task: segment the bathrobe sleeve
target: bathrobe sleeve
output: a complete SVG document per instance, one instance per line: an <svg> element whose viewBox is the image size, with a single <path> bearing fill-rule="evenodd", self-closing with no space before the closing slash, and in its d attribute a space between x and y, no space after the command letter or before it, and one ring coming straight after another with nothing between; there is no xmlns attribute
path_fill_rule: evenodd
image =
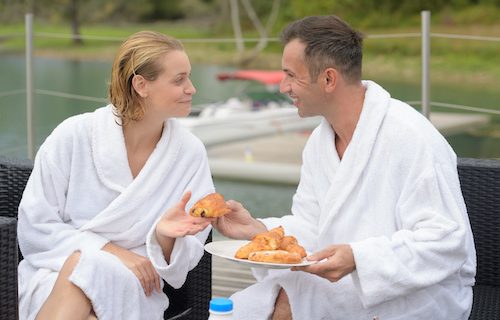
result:
<svg viewBox="0 0 500 320"><path fill-rule="evenodd" d="M402 177L407 175L396 209L396 217L399 230L390 236L371 237L358 242L351 243L356 264L356 271L352 273L352 278L365 308L412 293L440 282L461 269L467 259L466 236L468 223L464 220L465 210L456 171L456 163L432 163L416 157L416 162L423 161L405 173L394 172Z"/></svg>
<svg viewBox="0 0 500 320"><path fill-rule="evenodd" d="M80 231L65 221L63 212L66 201L66 192L68 184L69 175L62 172L61 168L62 164L57 165L51 157L51 153L47 149L47 144L43 144L37 154L33 169L24 192L19 208L18 223L18 230L19 244L23 255L34 267L48 267L58 271L65 260L60 257L66 257L77 250L99 250L107 243L107 239L90 231ZM39 265L40 261L44 261L44 265Z"/></svg>
<svg viewBox="0 0 500 320"><path fill-rule="evenodd" d="M175 240L169 263L166 262L164 255L155 235L155 227L161 217L159 217L147 235L146 243L148 256L161 277L174 288L180 288L184 283L187 277L187 273L197 265L203 256L205 242L211 229L211 225L201 232L195 235L189 235ZM196 148L197 152L196 160L198 165L188 185L185 190L190 190L192 193L191 199L186 206L187 211L193 204L193 203L207 194L214 192L214 188L205 148L197 139L194 145L190 147L191 150Z"/></svg>
<svg viewBox="0 0 500 320"><path fill-rule="evenodd" d="M307 251L311 252L317 247L318 223L321 210L318 202L318 198L315 193L314 186L316 181L313 169L318 162L319 153L314 151L316 140L316 133L313 133L305 147L302 156L303 163L301 167L300 181L293 199L293 204L291 209L292 215L286 215L280 218L271 218L261 219L268 229L283 225L286 234L294 235L298 240L301 245L305 247Z"/></svg>

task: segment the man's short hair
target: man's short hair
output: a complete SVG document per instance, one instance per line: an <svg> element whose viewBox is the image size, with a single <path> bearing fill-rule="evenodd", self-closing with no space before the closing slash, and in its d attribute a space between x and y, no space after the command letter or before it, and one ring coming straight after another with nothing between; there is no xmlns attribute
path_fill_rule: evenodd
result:
<svg viewBox="0 0 500 320"><path fill-rule="evenodd" d="M308 68L312 81L316 81L320 73L328 67L332 67L338 70L349 83L357 82L361 80L362 55L362 42L363 38L362 34L354 30L345 22L335 15L327 16L311 16L291 23L284 29L281 35L281 40L285 45L291 41L297 39L306 45L305 52L305 61Z"/></svg>

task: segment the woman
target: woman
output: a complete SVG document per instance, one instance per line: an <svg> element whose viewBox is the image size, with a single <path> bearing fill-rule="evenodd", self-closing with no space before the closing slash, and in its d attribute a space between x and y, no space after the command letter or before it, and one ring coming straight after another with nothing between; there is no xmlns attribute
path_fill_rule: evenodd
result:
<svg viewBox="0 0 500 320"><path fill-rule="evenodd" d="M18 229L20 246L24 259L19 266L20 319L162 319L164 310L168 307L168 300L162 291L162 278L175 288L182 286L189 270L195 267L203 255L203 246L210 229L208 219L191 217L184 211L198 199L214 190L205 150L201 142L185 129L173 118L187 116L190 112L192 96L196 91L190 80L191 66L180 42L159 33L144 31L132 35L121 46L113 63L109 93L111 104L92 112L71 117L59 125L41 146L37 154L33 170L20 203Z"/></svg>

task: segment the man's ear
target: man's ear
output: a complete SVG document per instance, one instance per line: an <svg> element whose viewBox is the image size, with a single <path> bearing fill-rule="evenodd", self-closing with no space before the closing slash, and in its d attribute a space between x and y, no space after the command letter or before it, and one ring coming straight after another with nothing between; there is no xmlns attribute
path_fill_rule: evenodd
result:
<svg viewBox="0 0 500 320"><path fill-rule="evenodd" d="M148 96L146 82L145 78L141 75L134 75L132 79L132 86L137 93L138 93L140 97L145 98Z"/></svg>
<svg viewBox="0 0 500 320"><path fill-rule="evenodd" d="M325 85L325 90L329 93L334 91L337 85L338 77L339 75L337 70L333 68L328 68L324 71L325 79L324 77Z"/></svg>

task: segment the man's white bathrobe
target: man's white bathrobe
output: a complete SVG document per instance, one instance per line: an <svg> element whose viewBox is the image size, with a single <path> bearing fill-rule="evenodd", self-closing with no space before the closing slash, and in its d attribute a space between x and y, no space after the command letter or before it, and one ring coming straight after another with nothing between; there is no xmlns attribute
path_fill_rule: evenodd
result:
<svg viewBox="0 0 500 320"><path fill-rule="evenodd" d="M190 189L193 194L187 209L197 200L214 189L204 146L199 140L173 119L167 120L160 140L138 176L134 179L129 168L122 128L116 123L120 121L113 113L113 106L109 105L94 112L71 117L58 126L42 145L36 157L33 171L25 190L19 209L18 236L24 259L19 266L20 320L33 319L50 292L61 268L67 257L77 250L81 250L81 258L70 278L88 296L99 319L163 319L163 312L168 306L168 298L162 293L155 292L147 298L138 279L117 257L102 250L103 246L110 241L122 247L149 258L162 278L175 288L180 288L185 281L188 271L195 267L203 255L203 246L211 227L196 235L176 239L168 265L154 235L154 227L166 210L179 202L184 192Z"/></svg>
<svg viewBox="0 0 500 320"><path fill-rule="evenodd" d="M390 97L389 93L374 82L363 81L367 89L363 109L351 142L340 161L334 145L335 134L328 122L324 121L314 130L304 149L300 183L293 199L292 216L262 219L268 228L284 225L286 234L296 235L308 252L315 252L329 245L347 243L351 245L356 265L354 272L335 283L304 272L253 270L260 282L234 295L236 319L266 319L271 314L280 285L288 293L294 320L313 319L370 320L378 316L380 320L399 319L467 319L471 308L476 262L472 234L458 180L455 154L441 134L422 116L410 106Z"/></svg>

